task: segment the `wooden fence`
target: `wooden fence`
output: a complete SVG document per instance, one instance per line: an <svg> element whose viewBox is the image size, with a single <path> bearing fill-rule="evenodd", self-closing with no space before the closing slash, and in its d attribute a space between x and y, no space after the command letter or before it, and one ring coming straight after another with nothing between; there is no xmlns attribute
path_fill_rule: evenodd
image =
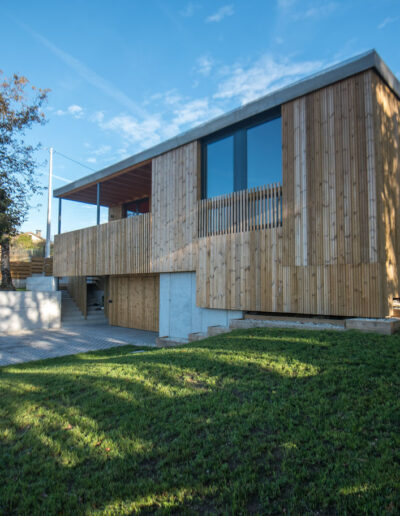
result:
<svg viewBox="0 0 400 516"><path fill-rule="evenodd" d="M200 200L198 203L198 237L203 237L222 234L226 234L278 227L282 225L282 187L280 183L274 184L231 193L213 198Z"/></svg>
<svg viewBox="0 0 400 516"><path fill-rule="evenodd" d="M33 274L43 274L43 273L47 276L53 276L53 258L32 257L31 261L11 261L10 263L11 275L13 279L25 279ZM1 271L0 273L0 279L1 277Z"/></svg>

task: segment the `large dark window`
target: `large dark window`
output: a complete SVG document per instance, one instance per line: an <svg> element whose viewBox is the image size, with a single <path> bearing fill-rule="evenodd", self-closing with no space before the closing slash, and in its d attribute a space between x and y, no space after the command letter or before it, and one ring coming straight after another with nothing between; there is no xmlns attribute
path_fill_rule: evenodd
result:
<svg viewBox="0 0 400 516"><path fill-rule="evenodd" d="M207 191L206 195L208 198L221 195L233 191L234 185L234 140L233 136L229 136L220 140L207 144L207 169L208 173L207 180Z"/></svg>
<svg viewBox="0 0 400 516"><path fill-rule="evenodd" d="M217 136L204 141L203 146L203 198L209 198L232 192L282 181L282 164L281 119L278 113L269 119L262 121L258 120L250 124L242 124Z"/></svg>
<svg viewBox="0 0 400 516"><path fill-rule="evenodd" d="M269 184L281 181L282 177L281 138L281 118L278 118L253 127L247 130L247 188Z"/></svg>

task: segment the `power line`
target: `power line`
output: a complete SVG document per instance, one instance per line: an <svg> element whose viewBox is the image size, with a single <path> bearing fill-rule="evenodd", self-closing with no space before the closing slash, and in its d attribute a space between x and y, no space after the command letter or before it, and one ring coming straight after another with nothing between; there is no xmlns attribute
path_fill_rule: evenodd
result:
<svg viewBox="0 0 400 516"><path fill-rule="evenodd" d="M54 150L53 152L63 157L68 160L77 164L85 168L94 172L95 172L95 170L88 166L74 159L69 157L58 151Z"/></svg>

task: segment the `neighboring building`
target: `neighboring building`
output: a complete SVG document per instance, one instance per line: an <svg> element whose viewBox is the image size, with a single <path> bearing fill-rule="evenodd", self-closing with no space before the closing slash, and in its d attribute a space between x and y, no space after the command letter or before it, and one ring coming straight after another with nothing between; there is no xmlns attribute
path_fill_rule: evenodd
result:
<svg viewBox="0 0 400 516"><path fill-rule="evenodd" d="M18 239L24 236L30 239L33 244L37 244L45 242L45 240L41 235L41 230L36 230L35 233L31 232L27 232L18 234L15 238Z"/></svg>
<svg viewBox="0 0 400 516"><path fill-rule="evenodd" d="M25 261L29 260L32 256L44 256L45 239L41 237L41 231L36 229L36 232L29 232L21 233L11 238L10 257L12 261Z"/></svg>
<svg viewBox="0 0 400 516"><path fill-rule="evenodd" d="M71 284L86 282L86 276L104 277L105 305L110 324L156 330L163 336L179 339L191 332L204 331L207 325L227 324L229 318L241 316L242 312L284 313L352 317L382 318L392 315L394 299L400 297L400 114L400 84L374 50L275 92L114 165L54 191L56 197L109 207L109 223L56 236L54 250L54 275L71 277Z"/></svg>
<svg viewBox="0 0 400 516"><path fill-rule="evenodd" d="M31 232L23 233L26 235L30 237L33 243L38 243L45 242L45 240L41 235L41 230L36 230L35 233Z"/></svg>

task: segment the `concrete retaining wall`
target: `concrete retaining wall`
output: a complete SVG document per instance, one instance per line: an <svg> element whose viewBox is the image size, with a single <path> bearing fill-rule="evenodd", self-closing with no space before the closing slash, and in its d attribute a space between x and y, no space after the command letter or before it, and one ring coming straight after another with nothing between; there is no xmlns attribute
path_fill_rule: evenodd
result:
<svg viewBox="0 0 400 516"><path fill-rule="evenodd" d="M0 331L10 333L41 328L50 329L59 328L61 324L61 292L32 292L28 291L24 292L5 291L0 293Z"/></svg>
<svg viewBox="0 0 400 516"><path fill-rule="evenodd" d="M31 291L52 292L57 290L56 280L55 277L51 276L36 275L32 275L26 279L26 289Z"/></svg>
<svg viewBox="0 0 400 516"><path fill-rule="evenodd" d="M160 302L159 337L167 337L172 340L179 342L186 342L189 334L200 332L206 333L209 326L228 326L231 319L242 318L242 311L221 310L202 308L196 307L196 274L189 272L187 273L166 273L160 274Z"/></svg>

